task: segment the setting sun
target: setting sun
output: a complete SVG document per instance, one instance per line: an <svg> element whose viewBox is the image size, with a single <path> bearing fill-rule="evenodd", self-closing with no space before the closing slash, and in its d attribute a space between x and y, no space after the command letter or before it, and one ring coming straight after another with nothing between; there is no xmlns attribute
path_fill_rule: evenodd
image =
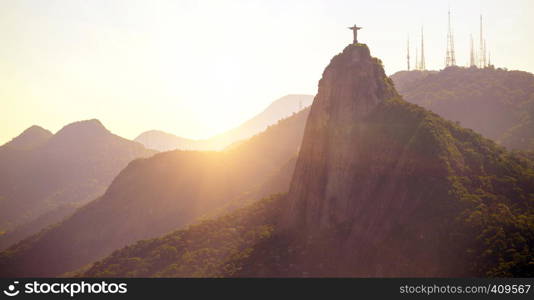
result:
<svg viewBox="0 0 534 300"><path fill-rule="evenodd" d="M530 0L436 0L266 0L18 0L0 2L0 259L0 276L5 296L21 298L69 298L174 299L184 298L243 297L292 298L359 299L449 298L534 296L534 42L532 38L534 3Z"/></svg>
<svg viewBox="0 0 534 300"><path fill-rule="evenodd" d="M483 13L487 21L486 28L492 59L497 66L534 70L534 62L528 53L534 51L532 43L515 46L521 41L530 39L528 18L519 11L532 9L530 1L515 1L518 5L484 5L485 1L477 2L444 1L437 4L414 0L401 5L397 0L375 3L352 1L283 1L108 1L34 1L24 0L1 3L0 18L3 23L0 32L8 46L0 48L0 78L5 84L0 89L1 103L0 140L6 142L31 125L40 125L55 132L67 123L78 120L98 118L112 131L127 138L134 138L144 130L159 129L189 138L206 138L236 126L263 110L274 100L288 94L315 94L317 80L331 53L348 42L352 34L345 28L356 19L366 24L360 35L384 61L388 75L404 68L406 35L410 34L413 45L417 44L420 26L425 25L427 45L428 68L439 69L443 62L447 5L452 6L459 64L468 64L469 34L477 35L479 14ZM380 13L381 18L370 17Z"/></svg>

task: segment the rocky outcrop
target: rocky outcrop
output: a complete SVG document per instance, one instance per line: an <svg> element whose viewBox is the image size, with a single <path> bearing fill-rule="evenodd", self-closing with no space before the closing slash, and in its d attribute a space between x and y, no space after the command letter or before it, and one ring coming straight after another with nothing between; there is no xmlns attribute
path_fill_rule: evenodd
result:
<svg viewBox="0 0 534 300"><path fill-rule="evenodd" d="M370 56L370 52L365 44L347 46L342 53L333 58L320 80L318 93L314 101L305 131L302 147L288 198L293 202L288 218L292 222L296 222L315 228L327 227L351 219L353 215L354 197L366 191L355 189L363 181L355 182L361 170L358 166L364 155L366 145L361 142L368 129L365 125L366 119L383 100L397 96L379 61Z"/></svg>
<svg viewBox="0 0 534 300"><path fill-rule="evenodd" d="M243 210L152 240L138 243L119 250L93 266L84 276L113 276L302 277L364 277L511 276L532 277L532 230L527 220L533 220L534 162L500 148L495 143L400 98L384 73L380 61L371 57L367 45L349 45L341 54L335 57L325 71L307 121L300 153L288 195L259 201ZM273 156L272 139L268 143L260 142L254 149L270 149L246 160L243 152L235 154L256 171L263 170L258 166L271 156L269 166L283 157ZM284 190L290 176L283 176L270 181L266 186ZM271 135L278 139L283 136L297 140L285 130L274 130ZM292 173L294 163L292 159L279 171L286 175ZM247 186L245 176L239 179L241 186ZM211 190L204 183L202 189Z"/></svg>
<svg viewBox="0 0 534 300"><path fill-rule="evenodd" d="M380 61L371 57L367 45L357 44L346 47L342 53L334 57L324 72L308 119L298 160L288 195L289 207L283 221L283 229L296 234L293 239L300 240L293 247L300 253L289 260L299 266L293 271L281 271L286 274L315 274L337 276L416 276L466 275L466 269L462 268L464 248L451 249L449 245L453 240L450 233L455 231L454 216L460 215L457 187L451 178L467 173L465 151L480 151L481 157L500 154L493 146L480 146L481 140L472 132L468 132L419 107L403 101L395 90L391 81L385 74ZM492 152L483 153L490 147Z"/></svg>

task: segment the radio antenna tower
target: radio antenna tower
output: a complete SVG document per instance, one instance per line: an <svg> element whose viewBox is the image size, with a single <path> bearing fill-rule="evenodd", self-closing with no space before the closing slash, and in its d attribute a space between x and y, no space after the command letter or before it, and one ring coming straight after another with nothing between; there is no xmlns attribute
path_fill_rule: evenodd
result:
<svg viewBox="0 0 534 300"><path fill-rule="evenodd" d="M480 28L479 47L479 66L480 68L484 68L486 63L485 62L485 50L483 32L483 22L482 15L480 15Z"/></svg>
<svg viewBox="0 0 534 300"><path fill-rule="evenodd" d="M424 38L423 25L421 28L421 49L420 66L420 70L425 70L426 68L425 60L424 49Z"/></svg>
<svg viewBox="0 0 534 300"><path fill-rule="evenodd" d="M410 71L410 47L409 40L409 36L408 34L407 43L407 57L406 55L407 61L407 70Z"/></svg>
<svg viewBox="0 0 534 300"><path fill-rule="evenodd" d="M487 51L486 44L486 40L484 37L483 48L483 64L484 62L483 66L486 67L488 66L487 61Z"/></svg>
<svg viewBox="0 0 534 300"><path fill-rule="evenodd" d="M419 55L418 48L416 45L415 49L416 57L415 66L415 70L420 70L419 59Z"/></svg>
<svg viewBox="0 0 534 300"><path fill-rule="evenodd" d="M474 46L473 37L474 36L470 35L470 61L469 66L471 67L475 67L476 65L476 59Z"/></svg>
<svg viewBox="0 0 534 300"><path fill-rule="evenodd" d="M448 14L448 24L447 43L446 56L445 63L445 67L454 66L456 65L455 55L454 44L454 40L451 22L451 12L449 7Z"/></svg>

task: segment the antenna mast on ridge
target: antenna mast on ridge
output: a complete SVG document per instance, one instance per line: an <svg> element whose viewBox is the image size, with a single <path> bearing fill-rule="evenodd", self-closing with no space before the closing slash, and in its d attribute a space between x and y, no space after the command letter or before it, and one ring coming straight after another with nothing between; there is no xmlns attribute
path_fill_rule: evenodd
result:
<svg viewBox="0 0 534 300"><path fill-rule="evenodd" d="M454 44L454 40L451 22L451 12L449 7L448 14L448 24L447 43L446 56L445 63L445 67L454 66L456 65L455 55Z"/></svg>
<svg viewBox="0 0 534 300"><path fill-rule="evenodd" d="M408 34L407 43L407 70L410 71L410 47L409 40L409 36Z"/></svg>
<svg viewBox="0 0 534 300"><path fill-rule="evenodd" d="M479 68L484 68L486 65L485 43L483 35L483 22L482 15L480 15L480 28L479 47Z"/></svg>
<svg viewBox="0 0 534 300"><path fill-rule="evenodd" d="M421 51L420 64L419 69L421 70L425 70L426 68L425 58L424 51L424 36L423 25L421 28Z"/></svg>
<svg viewBox="0 0 534 300"><path fill-rule="evenodd" d="M476 58L474 46L473 37L474 36L470 35L470 59L469 66L471 67L475 67L476 65Z"/></svg>
<svg viewBox="0 0 534 300"><path fill-rule="evenodd" d="M419 70L420 67L419 62L419 54L417 46L416 45L415 51L416 55L415 68L417 70Z"/></svg>

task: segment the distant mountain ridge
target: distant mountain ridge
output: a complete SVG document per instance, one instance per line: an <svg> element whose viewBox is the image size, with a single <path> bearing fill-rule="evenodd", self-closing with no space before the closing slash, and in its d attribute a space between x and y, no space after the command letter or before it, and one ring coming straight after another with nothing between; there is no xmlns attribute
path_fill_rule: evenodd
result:
<svg viewBox="0 0 534 300"><path fill-rule="evenodd" d="M8 232L0 238L0 249L28 235L33 233L73 212L75 208L102 194L115 175L133 159L153 155L155 151L146 149L139 143L127 140L111 133L96 119L68 124L55 134L33 125L11 141L0 147L0 228Z"/></svg>
<svg viewBox="0 0 534 300"><path fill-rule="evenodd" d="M179 149L184 150L199 150L208 147L207 142L200 140L196 140L179 137L173 134L158 130L150 130L140 134L134 140L142 144L146 147L150 149L156 149L160 151L170 151Z"/></svg>
<svg viewBox="0 0 534 300"><path fill-rule="evenodd" d="M49 138L53 136L51 132L37 125L34 125L23 131L20 135L14 138L10 141L3 145L0 149L4 149L4 151L8 149L17 150L29 150L39 146L46 142Z"/></svg>
<svg viewBox="0 0 534 300"><path fill-rule="evenodd" d="M142 143L145 147L162 151L177 150L220 150L235 142L248 138L264 130L270 125L274 124L278 121L306 108L313 102L313 96L309 95L296 95L288 95L274 101L264 110L259 114L235 128L207 139L201 140L196 140L179 137L170 133L157 130L152 130L144 132L137 137L135 141Z"/></svg>
<svg viewBox="0 0 534 300"><path fill-rule="evenodd" d="M417 104L437 113L447 119L458 122L463 126L472 129L510 149L521 150L534 150L534 75L528 72L489 68L477 68L449 67L440 71L403 71L395 73L391 77L400 94L408 101Z"/></svg>
<svg viewBox="0 0 534 300"><path fill-rule="evenodd" d="M109 254L114 250L140 239L154 237L184 226L203 216L232 209L240 206L248 200L260 198L275 193L286 192L302 136L305 122L309 112L309 108L270 125L266 130L224 151L171 151L157 154L149 158L135 160L122 170L102 196L89 203L64 220L12 246L0 254L0 277L19 276L57 276L68 271L72 271Z"/></svg>

